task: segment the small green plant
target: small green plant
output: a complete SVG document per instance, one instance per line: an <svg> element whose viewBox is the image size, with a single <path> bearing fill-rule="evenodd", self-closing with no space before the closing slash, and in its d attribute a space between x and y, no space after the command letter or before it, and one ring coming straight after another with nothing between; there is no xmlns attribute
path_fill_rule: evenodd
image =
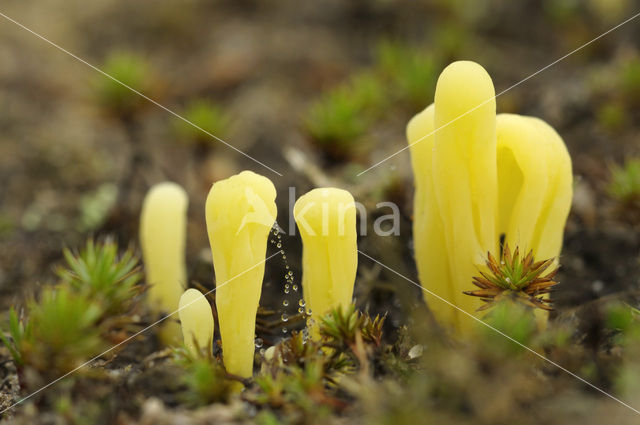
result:
<svg viewBox="0 0 640 425"><path fill-rule="evenodd" d="M197 407L217 402L226 402L233 392L233 387L237 382L229 378L223 366L211 353L211 349L198 351L199 354L194 354L193 350L189 350L185 347L174 349L174 361L184 368L183 382L188 389L184 396L184 401L191 406Z"/></svg>
<svg viewBox="0 0 640 425"><path fill-rule="evenodd" d="M31 322L21 320L13 307L11 307L9 312L8 329L9 339L2 330L0 333L0 338L2 342L8 349L17 367L23 366L25 360L22 354L22 349L27 341L31 340L32 331L31 330Z"/></svg>
<svg viewBox="0 0 640 425"><path fill-rule="evenodd" d="M640 58L633 57L623 64L620 75L620 89L625 97L626 97L633 101L640 100Z"/></svg>
<svg viewBox="0 0 640 425"><path fill-rule="evenodd" d="M97 99L104 108L111 114L122 117L133 113L143 105L145 100L125 86L146 94L152 86L149 64L142 57L132 52L114 51L107 58L102 68L105 73L113 77L116 81L105 76L100 76L95 82L95 88Z"/></svg>
<svg viewBox="0 0 640 425"><path fill-rule="evenodd" d="M67 286L77 293L89 299L95 300L101 307L104 316L114 316L121 315L130 311L136 301L136 297L145 289L140 283L142 277L138 259L130 248L119 256L117 244L109 239L99 244L90 238L83 249L78 253L74 253L69 249L64 250L66 266L58 269L57 273L63 286Z"/></svg>
<svg viewBox="0 0 640 425"><path fill-rule="evenodd" d="M3 336L3 342L8 348L18 366L27 366L45 375L62 373L72 370L105 348L105 343L101 338L101 332L97 325L103 313L98 304L67 288L48 287L43 291L39 300L33 300L28 303L26 318L19 320L14 310L10 311L9 326L10 340Z"/></svg>
<svg viewBox="0 0 640 425"><path fill-rule="evenodd" d="M597 110L597 120L604 128L610 131L615 131L621 129L625 123L627 118L625 106L617 102L612 101L604 104Z"/></svg>
<svg viewBox="0 0 640 425"><path fill-rule="evenodd" d="M628 158L623 166L613 166L611 169L611 181L609 187L609 192L615 199L624 204L629 205L640 203L640 158Z"/></svg>
<svg viewBox="0 0 640 425"><path fill-rule="evenodd" d="M322 318L320 325L320 333L325 340L325 345L340 347L344 345L352 346L356 343L357 335L360 334L365 342L372 343L379 347L382 336L382 328L385 318L377 316L372 320L368 315L364 315L358 312L353 304L345 308L338 307Z"/></svg>
<svg viewBox="0 0 640 425"><path fill-rule="evenodd" d="M431 102L434 95L434 90L439 68L437 61L431 56L418 50L396 42L382 41L377 48L377 60L378 66L382 72L390 81L392 85L391 91L402 102L406 103L413 108L422 106Z"/></svg>
<svg viewBox="0 0 640 425"><path fill-rule="evenodd" d="M184 110L183 117L203 130L218 137L224 137L228 130L230 122L229 116L218 106L205 99L198 99L189 103ZM194 144L202 146L212 145L213 141L210 136L186 122L186 121L175 119L175 127L178 134L185 143Z"/></svg>
<svg viewBox="0 0 640 425"><path fill-rule="evenodd" d="M316 144L326 152L329 157L336 159L345 159L353 156L363 147L358 144L358 140L364 133L370 124L370 120L364 112L363 99L353 95L348 87L340 86L326 94L319 100L312 105L307 113L304 121L306 129Z"/></svg>
<svg viewBox="0 0 640 425"><path fill-rule="evenodd" d="M326 389L326 383L324 379L324 367L321 357L311 362L306 363L303 367L280 369L273 375L269 374L256 377L257 391L247 397L254 403L263 406L267 406L281 411L283 416L287 418L287 423L308 423L313 419L317 420L328 416L333 408L343 403Z"/></svg>
<svg viewBox="0 0 640 425"><path fill-rule="evenodd" d="M546 310L552 310L551 301L542 297L549 294L557 283L553 280L558 270L557 268L543 275L548 268L553 264L554 258L536 262L535 263L532 250L521 259L518 246L512 255L509 245L505 244L503 253L498 261L489 251L487 255L486 265L489 271L479 271L481 276L474 276L472 283L480 289L472 291L464 291L465 294L481 298L486 304L479 308L479 311L487 309L506 297L519 302L528 307Z"/></svg>
<svg viewBox="0 0 640 425"><path fill-rule="evenodd" d="M0 338L11 354L20 371L27 368L45 377L58 376L77 367L90 358L95 356L115 342L120 341L129 335L132 315L136 308L138 296L145 287L139 284L140 278L137 259L131 250L119 256L116 244L110 241L99 243L89 240L83 250L77 254L65 249L66 267L59 268L57 272L59 279L56 285L45 287L38 298L30 299L20 317L14 308L9 311L7 335L0 332Z"/></svg>

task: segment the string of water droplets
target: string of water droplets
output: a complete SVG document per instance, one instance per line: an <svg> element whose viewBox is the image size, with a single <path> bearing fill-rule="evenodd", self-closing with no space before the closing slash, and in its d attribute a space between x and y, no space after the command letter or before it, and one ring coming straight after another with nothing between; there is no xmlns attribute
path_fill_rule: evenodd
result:
<svg viewBox="0 0 640 425"><path fill-rule="evenodd" d="M306 305L300 289L300 285L295 280L295 276L289 265L283 246L283 242L282 235L284 232L276 222L271 232L270 244L275 246L282 258L285 271L284 277L285 283L283 290L284 296L282 303L284 310L280 316L281 321L285 324L290 320L290 311L292 307L297 305L297 313L303 315L304 318L308 318L311 314L311 309L305 308ZM260 338L256 338L255 343L261 354L264 354L265 349L263 347L264 341ZM281 328L282 334L286 336L290 332L286 325ZM294 299L290 299L293 295ZM306 328L303 332L306 332Z"/></svg>

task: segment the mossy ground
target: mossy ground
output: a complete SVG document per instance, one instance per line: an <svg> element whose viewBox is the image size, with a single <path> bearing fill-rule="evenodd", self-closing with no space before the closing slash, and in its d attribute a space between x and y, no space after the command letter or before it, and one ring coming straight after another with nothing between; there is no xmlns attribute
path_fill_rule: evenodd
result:
<svg viewBox="0 0 640 425"><path fill-rule="evenodd" d="M116 237L122 249L136 243L141 200L150 184L169 179L184 185L190 195L187 259L192 285L211 289L213 272L204 222L204 201L211 182L247 168L271 177L278 189L279 225L289 229L287 187L294 186L298 196L315 186L334 184L348 189L371 210L370 229L380 200L396 201L401 209L401 236L378 237L372 232L358 241L361 250L416 281L411 249L412 179L407 152L356 178L357 173L406 145L404 127L409 118L432 99L416 100L429 94L442 67L454 59L472 59L486 66L498 93L634 14L630 2L514 1L342 2L168 0L152 7L143 2L49 0L34 8L17 1L1 11L97 66L108 66L114 52L126 52L135 70L112 68L154 99L179 113L188 113L195 101L206 100L214 112L203 119L207 126L223 128L222 138L285 175L280 178L217 142L193 142L168 113L142 100L112 91L99 74L0 17L0 308L19 307L56 280L56 266L63 264L63 247L82 247L88 235ZM174 361L175 353L163 350L152 330L13 410L8 416L16 423L255 423L491 423L636 423L636 413L489 331L478 331L482 341L448 339L427 318L419 289L361 256L355 295L357 308L373 316L387 313L381 345L355 357L351 372L337 384L318 377L316 362L254 384L241 396L221 397L218 388L205 388L204 399L192 390L221 371L196 364L191 369ZM610 165L638 155L640 27L632 22L497 98L498 110L542 117L560 132L573 158L576 196L566 230L551 330L528 336L527 343L556 362L638 409L640 405L638 350L634 328L617 309L621 300L637 308L640 279L640 225L633 204L622 204L610 191ZM285 274L290 269L300 284L300 238L281 236L287 259L276 258L268 264L257 333L265 348L276 344L302 326L295 318L299 293L284 294ZM367 103L356 123L346 103L344 135L316 141L308 123L315 105L345 87L370 94L356 100ZM19 376L5 349L0 362L1 407L28 393L18 381L46 384L39 375ZM278 383L288 386L282 400L264 395ZM335 133L336 123L314 123ZM416 76L416 68L424 67L426 83ZM152 319L141 312L138 329ZM294 317L283 324L282 312Z"/></svg>

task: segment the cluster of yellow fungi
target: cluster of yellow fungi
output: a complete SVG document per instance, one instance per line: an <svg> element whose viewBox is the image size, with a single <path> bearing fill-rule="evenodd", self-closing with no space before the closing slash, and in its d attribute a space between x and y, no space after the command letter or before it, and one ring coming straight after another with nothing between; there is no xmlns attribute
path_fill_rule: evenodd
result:
<svg viewBox="0 0 640 425"><path fill-rule="evenodd" d="M563 229L570 205L572 185L571 162L562 140L552 128L539 119L509 114L496 115L494 87L488 74L480 65L470 62L455 62L445 69L438 80L434 103L413 118L407 128L415 180L414 224L415 254L421 285L469 313L476 311L479 301L462 293L471 287L472 277L483 263L487 252L498 252L502 237L509 245L532 251L536 257L557 257L561 247ZM253 374L255 323L265 269L268 237L276 221L276 189L268 178L249 171L245 171L212 185L206 201L206 221L216 278L215 299L224 364L228 373L244 378ZM187 195L176 183L161 183L150 189L142 208L140 236L149 290L149 306L157 312L172 314L178 310L185 347L195 353L212 347L214 323L210 302L197 289L186 289L185 259ZM303 295L315 322L332 309L351 303L357 267L356 207L350 192L335 188L318 188L300 197L294 206L294 216L303 240ZM459 329L467 327L457 310L436 300L429 305L441 323ZM175 343L177 322L168 320L163 333L165 340ZM311 337L317 337L317 331L311 326Z"/></svg>

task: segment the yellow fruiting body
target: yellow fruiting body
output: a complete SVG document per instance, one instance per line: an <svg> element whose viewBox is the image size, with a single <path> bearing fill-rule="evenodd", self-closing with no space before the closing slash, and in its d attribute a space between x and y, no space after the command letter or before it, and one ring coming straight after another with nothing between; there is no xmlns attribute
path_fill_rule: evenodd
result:
<svg viewBox="0 0 640 425"><path fill-rule="evenodd" d="M243 377L251 377L253 370L255 322L265 268L265 259L268 236L276 218L277 212L275 201L276 191L271 181L267 178L249 171L244 171L239 174L215 183L210 190L206 203L206 219L216 278L216 305L221 336L224 365L229 373Z"/></svg>
<svg viewBox="0 0 640 425"><path fill-rule="evenodd" d="M196 289L190 288L184 292L179 301L179 315L184 343L188 350L197 355L201 349L211 348L214 329L214 321L211 306L202 293Z"/></svg>
<svg viewBox="0 0 640 425"><path fill-rule="evenodd" d="M147 294L149 306L153 311L169 314L175 312L186 283L185 248L186 242L186 216L188 204L188 196L182 187L175 183L165 182L153 186L146 195L143 203L140 222L140 240L145 268L146 280L150 287ZM179 337L180 330L171 318L164 325L163 339L168 343L176 341Z"/></svg>
<svg viewBox="0 0 640 425"><path fill-rule="evenodd" d="M311 310L311 317L316 324L322 316L338 306L346 307L351 303L357 267L357 258L356 209L353 197L348 191L334 188L319 188L309 192L299 198L294 207L294 216L303 241L302 280L303 293L307 308Z"/></svg>
<svg viewBox="0 0 640 425"><path fill-rule="evenodd" d="M500 236L505 234L505 241L523 251L532 250L536 258L544 259L558 256L561 248L563 230L570 207L572 192L571 161L562 139L551 127L539 119L510 114L496 114L495 93L491 78L481 66L472 62L461 61L448 65L438 80L434 103L413 118L406 127L415 179L414 222L413 226L416 258L420 280L423 286L468 312L474 312L480 305L480 300L462 294L471 288L472 278L483 264L487 252L499 253ZM469 328L471 321L453 308L437 300L428 303L435 316L443 322L457 329Z"/></svg>

